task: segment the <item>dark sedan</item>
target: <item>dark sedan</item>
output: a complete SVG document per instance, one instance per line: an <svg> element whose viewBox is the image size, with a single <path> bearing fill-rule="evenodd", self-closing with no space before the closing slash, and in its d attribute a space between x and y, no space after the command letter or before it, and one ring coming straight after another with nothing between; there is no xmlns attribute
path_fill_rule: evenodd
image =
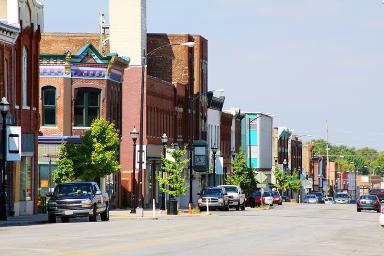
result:
<svg viewBox="0 0 384 256"><path fill-rule="evenodd" d="M375 195L363 195L365 196L360 196L360 197L357 201L357 212L361 212L361 210L373 210L379 212L380 212L380 203L379 198Z"/></svg>
<svg viewBox="0 0 384 256"><path fill-rule="evenodd" d="M247 197L246 201L247 205L253 208L253 207L260 206L262 202L261 201L261 193L260 191L257 191L250 193Z"/></svg>

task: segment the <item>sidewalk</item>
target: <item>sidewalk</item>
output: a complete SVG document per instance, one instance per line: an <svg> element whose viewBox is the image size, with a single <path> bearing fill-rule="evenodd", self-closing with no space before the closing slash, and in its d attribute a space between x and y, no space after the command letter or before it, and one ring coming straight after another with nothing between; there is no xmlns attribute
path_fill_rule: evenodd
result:
<svg viewBox="0 0 384 256"><path fill-rule="evenodd" d="M11 217L9 216L7 221L0 221L0 227L13 226L23 226L40 224L47 223L47 214L35 214L37 215L23 216L13 216Z"/></svg>
<svg viewBox="0 0 384 256"><path fill-rule="evenodd" d="M15 226L21 226L34 225L48 223L48 219L47 214L35 214L37 215L21 216L9 216L7 221L0 221L0 227ZM130 209L114 209L110 211L110 218L113 219L153 219L153 215L152 210L145 209L143 218L134 213L130 213ZM169 217L172 215L167 215L165 211L161 211L158 209L156 209L155 218L160 218ZM173 215L176 216L198 216L202 214L191 214L193 215L188 214L188 210L180 209L179 211L179 215Z"/></svg>

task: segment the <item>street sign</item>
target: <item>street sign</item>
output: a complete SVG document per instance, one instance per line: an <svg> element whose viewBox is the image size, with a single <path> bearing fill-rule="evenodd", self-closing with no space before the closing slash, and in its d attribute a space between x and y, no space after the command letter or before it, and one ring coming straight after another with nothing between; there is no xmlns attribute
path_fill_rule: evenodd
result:
<svg viewBox="0 0 384 256"><path fill-rule="evenodd" d="M264 182L268 179L267 175L266 175L262 172L260 172L256 174L256 181L260 183L266 183Z"/></svg>
<svg viewBox="0 0 384 256"><path fill-rule="evenodd" d="M267 186L267 184L258 183L257 186L257 188L266 188Z"/></svg>
<svg viewBox="0 0 384 256"><path fill-rule="evenodd" d="M6 147L7 147L6 152L6 160L9 161L20 161L21 159L21 127L19 126L8 126L6 132L7 136L7 140Z"/></svg>
<svg viewBox="0 0 384 256"><path fill-rule="evenodd" d="M140 145L136 145L136 169L139 169L140 155ZM142 169L146 169L146 145L143 145L142 160Z"/></svg>

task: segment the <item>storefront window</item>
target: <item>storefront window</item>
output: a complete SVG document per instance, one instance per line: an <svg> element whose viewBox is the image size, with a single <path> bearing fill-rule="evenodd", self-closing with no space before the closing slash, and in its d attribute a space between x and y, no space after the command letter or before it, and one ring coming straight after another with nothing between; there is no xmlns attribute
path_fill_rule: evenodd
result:
<svg viewBox="0 0 384 256"><path fill-rule="evenodd" d="M21 160L20 181L20 201L31 201L32 199L32 157L22 157Z"/></svg>

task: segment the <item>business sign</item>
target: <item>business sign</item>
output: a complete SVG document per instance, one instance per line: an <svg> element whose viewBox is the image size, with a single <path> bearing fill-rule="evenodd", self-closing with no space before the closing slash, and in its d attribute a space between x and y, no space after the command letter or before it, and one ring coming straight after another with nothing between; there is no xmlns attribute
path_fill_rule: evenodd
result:
<svg viewBox="0 0 384 256"><path fill-rule="evenodd" d="M143 145L142 158L142 169L146 169L146 155L147 149L146 145ZM136 153L135 151L136 157L136 169L139 169L140 157L140 145L136 145Z"/></svg>
<svg viewBox="0 0 384 256"><path fill-rule="evenodd" d="M6 132L7 141L6 144L6 160L9 161L20 161L21 159L21 127L19 126L8 126Z"/></svg>
<svg viewBox="0 0 384 256"><path fill-rule="evenodd" d="M209 163L208 160L208 154L207 145L206 141L194 141L194 146L193 163L193 167L194 171L199 172L207 172L208 170Z"/></svg>

